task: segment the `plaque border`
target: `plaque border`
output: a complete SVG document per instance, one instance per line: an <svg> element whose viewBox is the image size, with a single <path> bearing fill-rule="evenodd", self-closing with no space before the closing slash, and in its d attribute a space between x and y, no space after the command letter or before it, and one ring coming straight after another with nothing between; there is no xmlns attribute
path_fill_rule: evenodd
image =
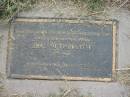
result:
<svg viewBox="0 0 130 97"><path fill-rule="evenodd" d="M15 20L10 23L8 35L8 41L6 61L6 68L7 78L16 79L22 79L39 80L62 80L79 81L98 81L105 82L103 81L107 82L116 81L116 71L118 60L118 21L116 20L90 20L75 18L67 19L69 18L16 18ZM64 76L49 76L33 75L23 75L15 74L11 74L10 69L10 65L8 64L10 60L9 57L10 59L9 52L10 54L10 49L13 49L9 47L11 46L12 34L14 30L14 26L10 24L15 24L15 22L30 22L34 23L32 22L47 23L51 23L55 22L54 23L58 22L59 24L59 22L68 23L92 23L101 25L106 24L111 24L112 26L112 76L107 78L106 76L106 78L94 77L80 77Z"/></svg>

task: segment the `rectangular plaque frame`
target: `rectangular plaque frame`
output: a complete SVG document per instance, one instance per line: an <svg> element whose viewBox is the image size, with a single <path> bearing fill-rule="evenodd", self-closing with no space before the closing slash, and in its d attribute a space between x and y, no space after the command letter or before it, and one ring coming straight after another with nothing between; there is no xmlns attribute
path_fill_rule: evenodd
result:
<svg viewBox="0 0 130 97"><path fill-rule="evenodd" d="M8 62L9 58L9 55L11 43L12 38L13 38L11 34L12 34L13 30L13 26L11 24L10 30L8 34L8 41L7 58L7 74L8 78L21 79L36 79L34 80L38 79L43 80L41 79L50 80L78 80L76 81L80 80L85 81L87 80L92 81L114 81L115 79L116 72L117 62L117 54L118 50L117 49L118 45L117 40L118 42L117 37L117 21L115 20L93 20L77 19L70 19L60 18L62 19L58 18L52 18L38 19L34 19L22 18L18 18L14 21L17 22L30 22L34 23L32 22L49 23L54 23L52 22L57 23L58 22L63 23L61 22L66 23L83 23L85 22L99 24L99 25L102 24L111 24L112 26L112 76L111 78L107 78L93 77L95 78L91 77L80 77L64 76L60 77L56 76L48 76L32 75L25 75L15 74L11 74L10 70L9 61Z"/></svg>

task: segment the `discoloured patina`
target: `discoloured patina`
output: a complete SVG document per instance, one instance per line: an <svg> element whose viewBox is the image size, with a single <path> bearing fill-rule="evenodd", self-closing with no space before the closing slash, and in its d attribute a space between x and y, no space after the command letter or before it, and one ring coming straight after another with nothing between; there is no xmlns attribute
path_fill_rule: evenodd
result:
<svg viewBox="0 0 130 97"><path fill-rule="evenodd" d="M116 25L117 27L116 21L93 20L92 21L79 19L62 19L58 18L48 19L29 19L24 18L20 19L16 19L11 25L11 29L9 37L10 42L8 58L8 71L9 77L16 78L49 79L56 79L79 80L84 80L107 81L112 81L112 76L115 72L116 62L116 38L117 30Z"/></svg>

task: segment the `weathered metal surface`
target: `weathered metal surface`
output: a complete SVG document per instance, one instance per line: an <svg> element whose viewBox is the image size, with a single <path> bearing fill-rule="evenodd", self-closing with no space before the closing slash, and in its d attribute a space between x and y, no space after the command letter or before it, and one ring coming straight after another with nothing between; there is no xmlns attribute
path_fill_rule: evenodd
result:
<svg viewBox="0 0 130 97"><path fill-rule="evenodd" d="M79 80L101 80L101 81L105 80L110 81L112 77L113 73L115 73L116 61L116 26L115 21L92 21L72 19L73 20L63 19L17 19L12 25L11 30L9 34L9 45L7 61L8 70L9 77L16 78L23 78L46 79L56 79Z"/></svg>

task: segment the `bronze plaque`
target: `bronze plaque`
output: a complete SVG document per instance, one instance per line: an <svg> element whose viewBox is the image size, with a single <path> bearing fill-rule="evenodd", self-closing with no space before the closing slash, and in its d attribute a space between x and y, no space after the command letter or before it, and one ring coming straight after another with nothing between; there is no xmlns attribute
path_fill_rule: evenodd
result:
<svg viewBox="0 0 130 97"><path fill-rule="evenodd" d="M116 63L116 21L100 21L102 20L96 21L97 20L91 21L86 20L68 19L16 19L11 25L11 29L9 33L9 43L7 59L8 72L8 76L12 78L17 78L40 79L55 79L78 80L90 80L107 81L111 81L113 75L115 71Z"/></svg>

